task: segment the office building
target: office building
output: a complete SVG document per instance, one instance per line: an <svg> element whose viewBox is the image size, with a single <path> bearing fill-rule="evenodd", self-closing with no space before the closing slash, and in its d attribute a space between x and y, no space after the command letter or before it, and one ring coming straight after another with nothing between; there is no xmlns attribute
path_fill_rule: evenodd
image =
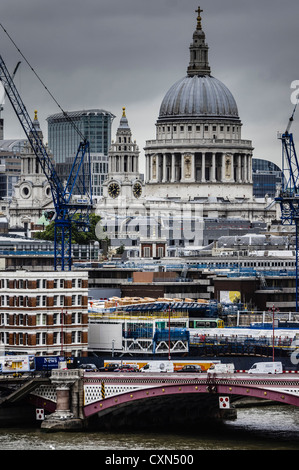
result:
<svg viewBox="0 0 299 470"><path fill-rule="evenodd" d="M270 161L262 159L254 158L252 160L252 170L253 188L253 192L254 196L259 198L267 196L271 198L274 198L277 192L278 187L282 185L282 171L277 165Z"/></svg>
<svg viewBox="0 0 299 470"><path fill-rule="evenodd" d="M115 116L111 112L100 109L91 109L87 110L69 112L66 116L62 113L52 115L47 118L49 147L54 157L57 173L62 180L68 177L73 160L83 136L89 141L90 147L90 156L92 164L92 189L95 196L102 196L102 184L106 178L108 171L108 152L111 142L111 133L112 123Z"/></svg>

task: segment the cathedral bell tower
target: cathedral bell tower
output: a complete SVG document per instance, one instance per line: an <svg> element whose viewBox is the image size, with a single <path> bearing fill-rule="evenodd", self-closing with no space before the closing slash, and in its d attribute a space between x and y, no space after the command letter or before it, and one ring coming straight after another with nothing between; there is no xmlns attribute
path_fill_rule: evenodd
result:
<svg viewBox="0 0 299 470"><path fill-rule="evenodd" d="M21 157L21 174L19 179L14 188L14 194L9 208L10 226L17 228L25 228L29 233L35 226L39 224L39 220L42 216L43 212L53 207L52 193L50 185L34 152L33 151L28 141L23 150ZM35 111L33 125L41 140L44 139L37 115L37 111Z"/></svg>
<svg viewBox="0 0 299 470"><path fill-rule="evenodd" d="M138 200L141 196L143 192L143 182L139 170L139 148L136 143L136 141L132 141L132 135L125 112L124 106L119 126L116 133L116 140L112 142L109 152L109 167L107 180L104 186L104 196L109 200L113 201L120 199L125 203Z"/></svg>

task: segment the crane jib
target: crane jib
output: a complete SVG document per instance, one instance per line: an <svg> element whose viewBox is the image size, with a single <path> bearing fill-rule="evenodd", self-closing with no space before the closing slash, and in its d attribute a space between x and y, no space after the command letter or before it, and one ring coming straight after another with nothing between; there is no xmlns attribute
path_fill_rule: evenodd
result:
<svg viewBox="0 0 299 470"><path fill-rule="evenodd" d="M54 167L38 134L35 129L27 110L14 84L13 80L8 71L2 57L0 55L0 79L4 87L7 96L20 122L33 150L41 164L43 171L49 182L55 189L57 197L61 199L63 192L63 187L58 177Z"/></svg>
<svg viewBox="0 0 299 470"><path fill-rule="evenodd" d="M89 142L85 139L80 144L69 176L66 185L63 185L57 174L52 160L48 154L43 142L35 128L31 119L2 57L0 55L0 78L6 93L32 148L51 187L52 196L56 215L54 222L55 224L55 241L54 260L55 270L59 267L63 270L66 268L71 269L71 223L77 224L79 228L84 230L88 225L88 218L92 208L92 197L90 163ZM84 164L84 160L88 157L87 161L89 170L85 171Z"/></svg>

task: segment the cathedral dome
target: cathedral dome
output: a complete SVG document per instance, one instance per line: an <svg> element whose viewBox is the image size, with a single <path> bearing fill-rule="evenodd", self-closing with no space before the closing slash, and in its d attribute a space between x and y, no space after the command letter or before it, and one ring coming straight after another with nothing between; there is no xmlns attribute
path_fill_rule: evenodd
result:
<svg viewBox="0 0 299 470"><path fill-rule="evenodd" d="M209 119L220 119L239 120L238 109L234 97L226 86L219 80L209 75L191 75L179 80L169 89L161 103L158 120L163 121L200 118Z"/></svg>
<svg viewBox="0 0 299 470"><path fill-rule="evenodd" d="M197 27L193 34L193 40L189 47L190 53L190 59L186 76L178 81L169 89L164 98L160 107L158 123L173 121L196 119L215 120L227 120L240 122L237 105L233 96L226 86L219 80L211 76L211 71L208 58L208 46L205 40L205 35L201 25L201 18L200 14L202 10L198 7Z"/></svg>

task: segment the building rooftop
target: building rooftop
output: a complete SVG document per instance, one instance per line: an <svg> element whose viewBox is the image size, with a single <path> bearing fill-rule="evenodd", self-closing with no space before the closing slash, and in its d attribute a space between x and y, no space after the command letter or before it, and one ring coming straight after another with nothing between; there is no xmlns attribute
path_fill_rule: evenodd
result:
<svg viewBox="0 0 299 470"><path fill-rule="evenodd" d="M112 117L114 119L115 116L110 112L103 109L87 109L89 110L72 111L64 113L59 113L51 115L47 118L47 121L50 122L56 120L58 120L70 118L79 118L83 116L94 115L108 115Z"/></svg>
<svg viewBox="0 0 299 470"><path fill-rule="evenodd" d="M27 140L23 139L12 139L10 140L0 140L0 151L19 152L21 151L24 146L27 142Z"/></svg>

